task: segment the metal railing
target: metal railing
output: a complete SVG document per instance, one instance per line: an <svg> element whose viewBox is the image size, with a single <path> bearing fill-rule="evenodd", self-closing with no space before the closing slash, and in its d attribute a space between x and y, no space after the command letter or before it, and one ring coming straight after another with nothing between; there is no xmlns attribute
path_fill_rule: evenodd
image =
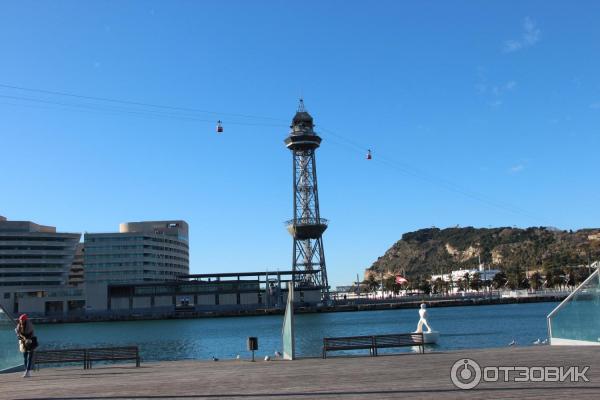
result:
<svg viewBox="0 0 600 400"><path fill-rule="evenodd" d="M322 218L309 217L305 217L307 218L298 218L289 220L285 222L286 227L287 226L292 225L326 225L330 222L326 219Z"/></svg>
<svg viewBox="0 0 600 400"><path fill-rule="evenodd" d="M590 281L595 278L596 275L600 274L600 269L597 269L596 271L592 273L589 277L576 288L554 309L548 314L547 319L549 320L561 309L569 302L572 297L576 295L577 291L580 287L582 287L588 283Z"/></svg>
<svg viewBox="0 0 600 400"><path fill-rule="evenodd" d="M571 303L572 299L579 293L579 289L585 287L590 282L595 279L600 279L600 269L596 269L589 277L576 288L556 307L548 314L547 319L547 323L548 335L551 341L553 336L552 331L552 319L554 318L558 311L562 310L567 304Z"/></svg>

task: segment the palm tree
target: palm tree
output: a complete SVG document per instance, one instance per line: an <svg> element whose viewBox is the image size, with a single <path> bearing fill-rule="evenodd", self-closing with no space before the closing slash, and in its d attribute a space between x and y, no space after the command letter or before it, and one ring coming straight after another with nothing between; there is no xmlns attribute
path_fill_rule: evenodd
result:
<svg viewBox="0 0 600 400"><path fill-rule="evenodd" d="M440 278L438 278L434 281L433 286L433 292L437 294L442 294L444 290L444 281Z"/></svg>
<svg viewBox="0 0 600 400"><path fill-rule="evenodd" d="M507 277L505 273L501 271L495 275L492 281L493 287L498 290L504 288L507 283Z"/></svg>
<svg viewBox="0 0 600 400"><path fill-rule="evenodd" d="M568 273L566 280L567 278L567 285L572 288L574 287L576 283L575 279L575 275L572 270Z"/></svg>
<svg viewBox="0 0 600 400"><path fill-rule="evenodd" d="M554 278L551 270L547 270L545 276L544 284L547 288L551 288L554 287Z"/></svg>
<svg viewBox="0 0 600 400"><path fill-rule="evenodd" d="M443 281L443 288L446 295L448 295L450 293L451 289L451 285L449 281Z"/></svg>
<svg viewBox="0 0 600 400"><path fill-rule="evenodd" d="M431 293L431 286L428 280L424 279L420 281L419 286L419 290L428 295Z"/></svg>
<svg viewBox="0 0 600 400"><path fill-rule="evenodd" d="M553 286L558 286L561 290L564 285L565 281L564 277L564 273L562 270L558 270L553 272Z"/></svg>
<svg viewBox="0 0 600 400"><path fill-rule="evenodd" d="M542 288L543 284L543 282L541 274L537 271L531 275L530 282L532 288L536 290L538 290Z"/></svg>
<svg viewBox="0 0 600 400"><path fill-rule="evenodd" d="M481 274L478 272L474 274L473 275L473 276L470 283L470 287L471 289L476 291L479 292L482 286Z"/></svg>
<svg viewBox="0 0 600 400"><path fill-rule="evenodd" d="M578 268L575 275L576 275L576 284L580 284L584 281L589 277L589 272L588 268Z"/></svg>
<svg viewBox="0 0 600 400"><path fill-rule="evenodd" d="M521 267L512 267L507 270L507 284L509 288L513 290L518 289L527 288L528 285L526 276Z"/></svg>
<svg viewBox="0 0 600 400"><path fill-rule="evenodd" d="M375 277L372 273L368 278L364 283L365 283L367 287L369 292L376 292L380 285L379 284L375 278Z"/></svg>
<svg viewBox="0 0 600 400"><path fill-rule="evenodd" d="M384 280L384 287L387 292L392 292L396 295L398 294L401 289L400 285L396 283L396 278L394 275L390 276Z"/></svg>
<svg viewBox="0 0 600 400"><path fill-rule="evenodd" d="M389 276L383 280L383 287L386 292L390 292L393 291L393 287L394 281L395 280L394 276Z"/></svg>

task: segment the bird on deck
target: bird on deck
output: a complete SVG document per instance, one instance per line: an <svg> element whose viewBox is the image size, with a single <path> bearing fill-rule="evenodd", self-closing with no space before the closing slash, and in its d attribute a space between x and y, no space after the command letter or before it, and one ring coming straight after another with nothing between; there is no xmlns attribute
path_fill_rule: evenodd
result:
<svg viewBox="0 0 600 400"><path fill-rule="evenodd" d="M508 346L512 346L516 345L516 341L513 339L508 345Z"/></svg>

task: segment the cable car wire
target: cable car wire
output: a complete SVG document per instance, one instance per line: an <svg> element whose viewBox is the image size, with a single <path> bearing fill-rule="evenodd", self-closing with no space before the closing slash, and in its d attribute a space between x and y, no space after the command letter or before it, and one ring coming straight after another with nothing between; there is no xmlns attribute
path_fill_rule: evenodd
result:
<svg viewBox="0 0 600 400"><path fill-rule="evenodd" d="M10 89L65 97L82 100L88 100L139 107L148 107L152 109L128 108L111 105L94 103L82 103L76 104L53 100L0 94L0 98L46 104L78 109L80 111L90 111L127 114L148 117L163 118L215 123L212 119L198 118L198 113L238 118L259 119L274 121L284 121L283 119L274 117L235 113L228 113L184 107L155 104L150 103L76 94L67 92L28 88L14 85L0 84L0 88ZM437 177L408 164L386 158L379 154L373 158L370 147L367 151L367 159L396 170L404 174L443 188L450 191L499 209L540 221L539 218L520 208L508 203L492 199L482 194L465 189L446 179ZM329 129L319 126L318 130L345 142L340 144L364 155L366 147ZM270 123L233 121L227 121L227 125L283 127L288 125ZM223 132L223 121L217 120L217 133Z"/></svg>
<svg viewBox="0 0 600 400"><path fill-rule="evenodd" d="M5 88L18 90L32 92L61 96L97 101L118 103L132 105L157 108L200 113L222 116L227 116L262 119L282 121L282 119L273 117L253 115L249 114L231 113L212 111L186 107L173 106L126 100L116 99L103 97L83 95L59 91L54 91L41 89L29 88L20 86L3 84L0 83L0 87Z"/></svg>
<svg viewBox="0 0 600 400"><path fill-rule="evenodd" d="M394 169L406 175L426 182L471 199L504 211L520 215L539 222L543 220L541 218L528 212L527 210L517 207L509 203L492 199L480 193L466 189L446 179L437 177L408 164L377 155L370 160ZM321 127L320 130L346 142L345 146L350 148L353 152L363 154L365 147L328 129Z"/></svg>
<svg viewBox="0 0 600 400"><path fill-rule="evenodd" d="M144 116L165 118L214 123L213 119L207 119L199 118L191 114L175 114L162 111L154 111L139 109L130 109L119 107L89 103L81 103L77 104L45 99L17 96L6 95L0 94L1 98L53 105L70 108L74 108L82 110L108 112L111 114L119 113ZM271 124L246 122L230 121L227 123L232 125L255 126L281 127L285 125ZM15 106L21 105L12 103Z"/></svg>

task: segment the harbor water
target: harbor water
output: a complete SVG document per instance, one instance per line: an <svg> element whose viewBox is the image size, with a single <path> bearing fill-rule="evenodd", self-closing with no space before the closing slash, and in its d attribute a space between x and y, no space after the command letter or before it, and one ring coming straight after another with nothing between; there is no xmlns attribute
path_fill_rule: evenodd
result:
<svg viewBox="0 0 600 400"><path fill-rule="evenodd" d="M245 340L250 336L258 336L259 348L257 356L273 355L274 351L281 351L281 332L283 316L261 316L257 317L236 317L116 322L39 325L35 329L42 349L74 348L104 346L138 345L144 361L195 359L231 359L239 355L243 358L249 358ZM459 349L505 347L514 339L518 345L531 345L538 338L545 339L547 335L546 316L558 303L522 304L429 308L428 319L433 329L441 333L439 341L431 350L455 350ZM413 332L418 321L417 309L396 310L305 314L297 315L295 319L295 330L297 355L301 357L320 356L323 337ZM404 350L391 349L395 352Z"/></svg>

